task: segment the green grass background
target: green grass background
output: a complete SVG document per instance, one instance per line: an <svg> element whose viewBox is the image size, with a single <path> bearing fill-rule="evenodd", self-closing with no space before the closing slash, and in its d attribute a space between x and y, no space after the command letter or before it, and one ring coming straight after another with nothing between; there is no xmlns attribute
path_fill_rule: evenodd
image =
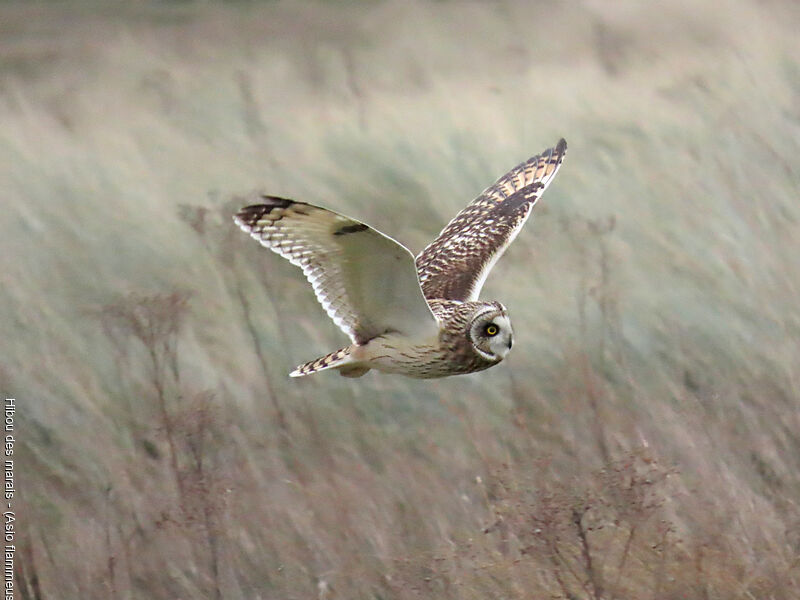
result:
<svg viewBox="0 0 800 600"><path fill-rule="evenodd" d="M22 598L796 598L800 591L800 43L800 11L794 2L384 2L0 3L0 388L17 399L17 586ZM565 164L525 229L487 281L482 297L505 302L518 340L507 362L482 374L422 382L372 373L356 381L325 374L297 381L286 376L295 365L341 346L346 339L327 318L298 270L249 240L229 219L249 191L260 190L323 205L361 219L419 251L457 211L504 172L564 136L570 145ZM129 329L135 317L171 327L149 347Z"/></svg>

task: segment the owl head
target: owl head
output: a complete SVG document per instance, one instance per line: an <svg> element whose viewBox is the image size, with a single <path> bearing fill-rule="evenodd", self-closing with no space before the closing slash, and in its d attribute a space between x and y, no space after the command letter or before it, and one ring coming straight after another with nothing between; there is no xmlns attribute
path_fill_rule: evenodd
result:
<svg viewBox="0 0 800 600"><path fill-rule="evenodd" d="M475 351L488 361L498 362L502 361L510 350L513 344L513 331L510 320L504 308L494 302L491 306L483 308L476 312L469 327L468 335Z"/></svg>

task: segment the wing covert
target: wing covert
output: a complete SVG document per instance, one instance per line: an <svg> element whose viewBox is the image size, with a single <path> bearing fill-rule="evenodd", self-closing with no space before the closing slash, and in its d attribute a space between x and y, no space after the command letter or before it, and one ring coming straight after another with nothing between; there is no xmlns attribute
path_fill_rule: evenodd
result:
<svg viewBox="0 0 800 600"><path fill-rule="evenodd" d="M476 300L491 268L518 234L528 217L532 208L559 170L567 149L566 141L562 138L557 145L522 163L503 176L460 212L415 259L423 292L427 299Z"/></svg>
<svg viewBox="0 0 800 600"><path fill-rule="evenodd" d="M421 291L413 256L407 248L365 224L329 210L306 203L270 196L259 196L260 203L243 208L234 217L235 222L261 244L299 266L311 284L318 300L331 318L356 343L361 344L388 331L397 331L410 335L427 330L435 331L438 325Z"/></svg>

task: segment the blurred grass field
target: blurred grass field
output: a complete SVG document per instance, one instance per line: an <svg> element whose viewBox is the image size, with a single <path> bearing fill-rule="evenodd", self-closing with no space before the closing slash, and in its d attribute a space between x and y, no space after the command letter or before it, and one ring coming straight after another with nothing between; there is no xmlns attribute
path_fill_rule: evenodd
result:
<svg viewBox="0 0 800 600"><path fill-rule="evenodd" d="M795 599L800 597L800 92L800 9L795 2L730 0L719 2L385 2L0 3L0 340L0 388L17 402L17 585L19 598L436 599ZM464 205L510 168L564 136L570 147L564 166L519 237L489 278L482 297L505 302L518 338L509 360L484 373L429 382L374 374L352 381L330 374L290 381L292 367L340 346L346 339L323 313L299 270L253 243L229 219L249 191L258 190L321 204L364 220L418 252Z"/></svg>

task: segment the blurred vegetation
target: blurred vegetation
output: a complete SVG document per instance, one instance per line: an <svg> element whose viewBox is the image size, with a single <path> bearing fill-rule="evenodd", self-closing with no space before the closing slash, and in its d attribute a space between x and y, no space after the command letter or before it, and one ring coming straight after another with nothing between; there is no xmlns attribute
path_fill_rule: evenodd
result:
<svg viewBox="0 0 800 600"><path fill-rule="evenodd" d="M0 265L0 387L17 401L17 582L20 598L320 598L793 599L800 593L800 167L800 12L795 2L730 0L720 2L554 4L550 2L3 3L0 7ZM324 314L298 270L255 244L234 226L230 217L253 188L318 203L365 220L418 251L460 208L511 167L564 136L571 152L534 216L487 282L483 297L503 300L511 312L518 344L507 362L482 374L422 382L371 373L356 381L325 374L297 381L286 376L295 365L338 347L345 339Z"/></svg>

